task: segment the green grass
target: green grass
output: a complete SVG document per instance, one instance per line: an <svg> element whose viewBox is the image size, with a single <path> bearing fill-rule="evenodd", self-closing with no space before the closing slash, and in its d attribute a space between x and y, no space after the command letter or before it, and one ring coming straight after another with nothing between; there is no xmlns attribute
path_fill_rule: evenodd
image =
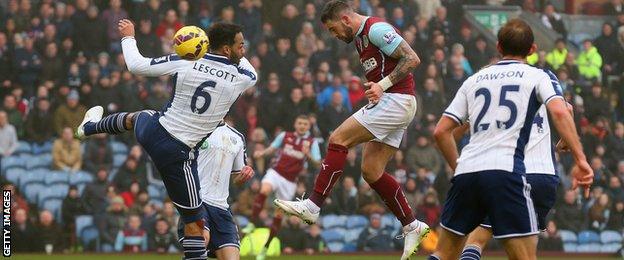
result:
<svg viewBox="0 0 624 260"><path fill-rule="evenodd" d="M110 254L60 255L46 255L24 254L16 254L9 259L24 260L84 260L115 260L119 259L140 260L181 260L181 255L162 255L140 254L135 255L131 254L124 255L120 254ZM297 256L284 256L272 258L268 256L267 260L344 260L348 259L377 260L394 260L399 259L399 254L394 255L329 255L307 256L295 255ZM540 260L581 260L588 259L616 259L618 258L598 257L576 257L566 256L564 257L539 257ZM500 260L507 259L506 257L484 257L485 260ZM415 260L424 260L425 256L415 257ZM256 258L247 257L243 257L244 260L251 260Z"/></svg>

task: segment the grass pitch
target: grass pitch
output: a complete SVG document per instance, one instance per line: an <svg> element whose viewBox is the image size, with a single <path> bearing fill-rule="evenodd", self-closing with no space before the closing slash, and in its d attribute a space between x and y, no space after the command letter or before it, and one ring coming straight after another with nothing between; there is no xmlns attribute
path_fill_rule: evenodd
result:
<svg viewBox="0 0 624 260"><path fill-rule="evenodd" d="M55 255L30 254L14 254L9 259L24 260L104 260L120 260L124 259L133 260L180 260L182 256L173 254L167 255L145 254L95 254ZM294 255L275 257L267 257L268 260L344 260L348 259L367 260L396 260L400 258L399 254L394 255L320 255L314 256ZM540 260L578 260L601 259L619 259L616 257L603 257L589 256L585 257L581 256L566 256L564 257L539 257ZM489 260L499 260L508 259L505 257L487 257L487 256L482 259ZM418 256L412 259L419 260L424 260L427 258L423 256ZM253 260L256 258L248 257L243 257L242 260Z"/></svg>

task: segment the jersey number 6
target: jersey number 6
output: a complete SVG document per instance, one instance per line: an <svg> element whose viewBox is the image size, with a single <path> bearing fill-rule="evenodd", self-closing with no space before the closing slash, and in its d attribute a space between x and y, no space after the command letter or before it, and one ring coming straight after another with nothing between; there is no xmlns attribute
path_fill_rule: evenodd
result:
<svg viewBox="0 0 624 260"><path fill-rule="evenodd" d="M192 95L191 104L191 110L195 113L200 114L204 114L202 113L206 112L210 105L211 101L211 97L209 93L203 90L207 87L215 88L216 86L216 82L214 81L206 81L201 84L195 91L193 97ZM197 105L198 97L202 97L204 98L204 102L202 106L201 107L197 107Z"/></svg>
<svg viewBox="0 0 624 260"><path fill-rule="evenodd" d="M509 129L515 122L517 118L517 107L515 103L511 100L507 99L507 92L519 92L519 85L505 85L501 87L500 99L499 102L499 106L507 107L510 111L510 118L506 121L496 120L496 124L499 129ZM488 123L479 124L487 112L489 108L491 101L491 95L490 91L486 88L480 88L475 93L475 98L479 96L484 96L484 105L478 115L475 121L473 128L473 133L476 133L481 130L487 130L490 124Z"/></svg>

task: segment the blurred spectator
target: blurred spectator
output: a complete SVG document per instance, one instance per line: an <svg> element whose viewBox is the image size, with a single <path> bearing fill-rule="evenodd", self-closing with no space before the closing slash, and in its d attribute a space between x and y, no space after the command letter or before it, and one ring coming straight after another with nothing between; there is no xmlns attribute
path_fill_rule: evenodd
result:
<svg viewBox="0 0 624 260"><path fill-rule="evenodd" d="M25 137L27 141L33 142L39 144L50 141L55 132L51 126L53 125L53 120L52 113L50 107L50 101L46 98L37 98L35 108L29 112L25 122L24 126L26 133Z"/></svg>
<svg viewBox="0 0 624 260"><path fill-rule="evenodd" d="M126 190L120 193L120 196L124 199L124 203L127 208L132 208L135 202L138 198L138 195L140 191L140 188L138 182L134 181L130 183L130 185L128 190Z"/></svg>
<svg viewBox="0 0 624 260"><path fill-rule="evenodd" d="M548 251L563 251L563 242L556 224L553 220L548 221L546 232L540 233L538 248L539 250Z"/></svg>
<svg viewBox="0 0 624 260"><path fill-rule="evenodd" d="M563 22L561 15L557 13L553 4L549 3L545 5L543 13L541 17L542 22L544 26L548 28L553 30L561 35L563 39L567 39L567 31Z"/></svg>
<svg viewBox="0 0 624 260"><path fill-rule="evenodd" d="M11 156L15 150L19 147L16 131L13 125L9 124L6 111L0 111L0 156L5 157Z"/></svg>
<svg viewBox="0 0 624 260"><path fill-rule="evenodd" d="M172 232L176 232L177 230L177 226L179 218L179 216L172 202L170 201L166 201L163 203L163 207L160 213L157 217L157 218L161 218L166 220L168 222Z"/></svg>
<svg viewBox="0 0 624 260"><path fill-rule="evenodd" d="M137 215L129 215L127 222L127 226L118 232L115 242L115 251L120 252L130 252L135 253L140 252L144 252L148 250L148 243L147 232L140 228L141 224L141 218Z"/></svg>
<svg viewBox="0 0 624 260"><path fill-rule="evenodd" d="M368 100L366 99L365 92L360 77L354 76L352 76L350 81L348 83L348 92L349 102L352 106L354 110L358 110L362 107L367 104Z"/></svg>
<svg viewBox="0 0 624 260"><path fill-rule="evenodd" d="M609 0L611 1L605 3L603 9L605 14L608 15L614 15L612 16L623 14L624 12L624 3L620 0Z"/></svg>
<svg viewBox="0 0 624 260"><path fill-rule="evenodd" d="M372 190L367 182L361 180L358 192L358 197L357 199L359 208L358 209L358 214L369 215L375 213L382 214L385 212L385 208L379 196Z"/></svg>
<svg viewBox="0 0 624 260"><path fill-rule="evenodd" d="M252 207L254 203L254 197L258 194L260 187L260 183L258 179L253 179L248 188L242 191L238 196L235 202L231 207L233 212L247 217L251 217L252 213ZM266 208L266 206L262 208Z"/></svg>
<svg viewBox="0 0 624 260"><path fill-rule="evenodd" d="M606 194L602 194L599 198L597 202L590 208L588 214L589 228L597 231L601 231L605 229L609 216L609 211L611 207L610 201L610 197Z"/></svg>
<svg viewBox="0 0 624 260"><path fill-rule="evenodd" d="M115 52L119 52L121 47L119 41L121 37L118 32L118 24L119 20L128 18L128 14L122 7L122 0L110 0L109 5L110 7L102 12L101 16L104 23L106 24L108 40L111 44L111 47L115 45L119 46L111 49Z"/></svg>
<svg viewBox="0 0 624 260"><path fill-rule="evenodd" d="M284 5L282 9L281 16L276 23L276 30L279 34L279 38L286 38L290 40L290 42L295 42L295 39L301 27L302 21L299 12L294 4L287 3L289 4Z"/></svg>
<svg viewBox="0 0 624 260"><path fill-rule="evenodd" d="M49 254L53 252L64 252L65 246L63 236L58 235L63 233L61 228L56 222L53 215L50 211L46 210L42 210L39 214L39 220L36 229L36 239L30 243L38 243L39 245L38 252L45 252Z"/></svg>
<svg viewBox="0 0 624 260"><path fill-rule="evenodd" d="M15 211L14 216L12 219L11 228L11 246L12 252L16 252L20 253L27 252L33 252L38 251L37 244L32 242L37 240L37 231L28 218L26 210L20 208Z"/></svg>
<svg viewBox="0 0 624 260"><path fill-rule="evenodd" d="M178 248L178 243L176 235L172 232L171 232L169 224L166 220L162 219L157 219L155 226L155 232L149 239L149 249L156 252L161 253L165 253L169 252L171 248Z"/></svg>
<svg viewBox="0 0 624 260"><path fill-rule="evenodd" d="M239 8L236 12L236 21L243 26L244 30L245 38L251 42L251 46L253 46L260 40L260 36L262 31L262 15L258 9L255 5L253 0L244 0L239 4Z"/></svg>
<svg viewBox="0 0 624 260"><path fill-rule="evenodd" d="M137 41L137 45L140 51L140 53L146 57L157 57L162 55L162 52L160 38L152 32L152 22L148 19L141 19L139 23L138 29L135 37Z"/></svg>
<svg viewBox="0 0 624 260"><path fill-rule="evenodd" d="M129 205L127 203L128 200L124 197L124 192L120 195L124 198L124 202L128 205L129 209L129 213L132 214L140 215L144 213L145 207L149 205L150 196L149 195L147 191L143 190L139 190L136 196L135 194L133 204ZM132 185L129 192L132 193L133 188L134 189ZM138 188L138 184L137 182L136 188Z"/></svg>
<svg viewBox="0 0 624 260"><path fill-rule="evenodd" d="M325 87L317 96L317 103L320 109L323 110L328 106L330 106L332 102L333 96L335 92L340 92L341 96L340 102L342 103L342 106L350 112L351 110L351 104L349 98L349 94L348 89L343 83L340 77L333 77L331 85Z"/></svg>
<svg viewBox="0 0 624 260"><path fill-rule="evenodd" d="M602 159L597 156L593 156L590 161L590 165L594 172L594 186L606 187L608 184L608 179L611 174L611 173L608 169L604 164Z"/></svg>
<svg viewBox="0 0 624 260"><path fill-rule="evenodd" d="M155 31L155 34L159 37L160 37L164 36L167 30L171 30L175 32L184 26L183 25L180 21L179 21L176 13L174 9L171 9L167 10L164 18L157 27Z"/></svg>
<svg viewBox="0 0 624 260"><path fill-rule="evenodd" d="M415 0L418 6L418 12L419 10L418 16L420 19L429 20L431 19L437 9L438 8L442 6L441 1L439 0Z"/></svg>
<svg viewBox="0 0 624 260"><path fill-rule="evenodd" d="M358 208L357 197L357 187L353 178L349 176L345 176L342 181L342 185L332 192L331 197L331 203L327 203L327 212L330 213L342 215L350 215L355 214Z"/></svg>
<svg viewBox="0 0 624 260"><path fill-rule="evenodd" d="M85 204L86 212L94 215L94 221L96 226L100 227L104 225L106 208L107 208L108 204L107 191L109 186L108 179L108 172L102 169L97 172L96 176L95 181L86 185L83 195L83 199Z"/></svg>
<svg viewBox="0 0 624 260"><path fill-rule="evenodd" d="M14 127L18 138L22 138L24 134L24 120L23 113L19 110L17 97L11 94L4 96L3 109L7 114L8 118L8 123Z"/></svg>
<svg viewBox="0 0 624 260"><path fill-rule="evenodd" d="M605 142L608 152L608 156L611 156L610 160L613 162L613 166L615 166L615 163L624 158L624 123L620 122L617 122L612 133L608 136Z"/></svg>
<svg viewBox="0 0 624 260"><path fill-rule="evenodd" d="M353 148L349 150L349 151L346 158L346 163L344 169L343 176L347 177L348 176L356 180L356 184L361 178L361 159L358 155L358 153L356 149Z"/></svg>
<svg viewBox="0 0 624 260"><path fill-rule="evenodd" d="M60 138L54 141L53 148L52 147L53 165L54 169L74 172L80 170L82 166L82 154L79 141L74 139L72 129L68 127L65 127Z"/></svg>
<svg viewBox="0 0 624 260"><path fill-rule="evenodd" d="M429 31L429 35L433 35L433 31L438 31L442 33L447 39L450 37L452 30L452 26L450 22L447 17L447 11L446 7L442 6L435 9L435 16L430 19L428 25Z"/></svg>
<svg viewBox="0 0 624 260"><path fill-rule="evenodd" d="M555 43L555 48L551 51L547 53L546 57L546 61L552 69L557 70L563 65L567 56L568 52L568 50L566 46L565 40L561 39L557 39Z"/></svg>
<svg viewBox="0 0 624 260"><path fill-rule="evenodd" d="M573 190L566 190L563 198L563 202L560 206L556 208L554 218L556 223L558 223L559 228L566 230L571 230L576 232L580 231L583 227L585 217L576 199L577 193Z"/></svg>
<svg viewBox="0 0 624 260"><path fill-rule="evenodd" d="M65 197L63 201L61 210L62 218L62 223L64 223L64 228L66 240L69 244L67 245L70 249L74 250L78 245L78 239L76 236L75 222L76 216L86 214L86 210L85 205L83 199L79 196L78 190L76 186L70 186L67 197Z"/></svg>
<svg viewBox="0 0 624 260"><path fill-rule="evenodd" d="M267 71L265 72L274 72L278 74L279 79L286 79L289 75L291 71L295 64L297 56L293 52L291 49L291 42L295 41L288 38L279 38L276 43L276 47L275 51L270 52L266 55L269 62L263 62L263 63ZM285 89L289 89L295 86L281 86ZM289 27L293 27L296 25L290 24L285 25Z"/></svg>
<svg viewBox="0 0 624 260"><path fill-rule="evenodd" d="M438 150L434 147L430 140L429 136L421 135L416 138L416 145L410 147L407 153L406 160L407 165L411 171L416 171L417 169L424 168L431 170L434 174L438 174L442 168L443 162Z"/></svg>
<svg viewBox="0 0 624 260"><path fill-rule="evenodd" d="M282 112L278 108L283 106L286 102L285 98L280 90L280 83L276 75L272 74L269 78L266 89L260 89L259 104L263 104L258 107L258 119L260 122L260 126L264 129L271 135L273 135L276 127L280 125L281 121L278 115Z"/></svg>
<svg viewBox="0 0 624 260"><path fill-rule="evenodd" d="M316 41L317 43L317 37L314 31L313 25L309 22L303 23L301 33L297 36L296 41L296 50L300 57L309 58L313 53L317 51Z"/></svg>
<svg viewBox="0 0 624 260"><path fill-rule="evenodd" d="M144 167L140 167L136 159L128 156L123 166L119 170L112 181L121 192L130 190L132 183L136 182L141 190L146 189L147 187L147 178L146 173Z"/></svg>
<svg viewBox="0 0 624 260"><path fill-rule="evenodd" d="M86 108L78 103L79 99L78 91L72 90L67 97L66 103L59 106L56 110L54 116L54 127L58 135L60 136L64 130L64 128L68 127L71 129L75 129L80 123L83 119L84 115L86 112Z"/></svg>
<svg viewBox="0 0 624 260"><path fill-rule="evenodd" d="M393 250L393 244L388 242L392 240L392 234L387 230L382 228L381 223L381 215L377 214L372 214L369 218L370 223L369 227L365 228L359 236L357 242L357 247L358 251L364 251L368 252L372 251L379 252L389 251Z"/></svg>
<svg viewBox="0 0 624 260"><path fill-rule="evenodd" d="M583 41L582 50L579 55L576 61L577 62L579 71L581 76L588 80L601 80L601 68L603 64L603 60L597 48L593 46L592 42L588 39Z"/></svg>
<svg viewBox="0 0 624 260"><path fill-rule="evenodd" d="M304 241L304 250L305 254L309 255L313 255L319 253L328 253L329 250L320 234L321 234L321 228L316 224L312 224L309 228L308 232Z"/></svg>
<svg viewBox="0 0 624 260"><path fill-rule="evenodd" d="M287 131L294 131L293 125L296 117L300 115L306 115L312 112L313 106L312 108L313 103L307 102L303 99L303 92L301 88L293 88L291 91L289 100L285 101L280 109L283 113L282 122L282 127Z"/></svg>
<svg viewBox="0 0 624 260"><path fill-rule="evenodd" d="M127 209L124 204L123 198L117 196L110 199L110 205L107 210L104 216L104 221L98 227L102 244L108 244L108 246L113 247L116 243L116 239L120 231L122 231L126 224L127 218ZM140 221L139 224L140 227Z"/></svg>
<svg viewBox="0 0 624 260"><path fill-rule="evenodd" d="M39 78L42 81L52 81L58 84L61 82L61 78L65 75L67 70L64 63L62 58L58 54L58 45L53 42L46 45L43 53L41 74Z"/></svg>
<svg viewBox="0 0 624 260"><path fill-rule="evenodd" d="M594 45L598 51L603 60L603 64L602 68L606 75L611 75L615 73L616 68L621 62L620 46L617 40L616 35L612 24L605 22L602 27L601 35L597 37L594 41ZM603 80L603 83L606 84L606 80Z"/></svg>
<svg viewBox="0 0 624 260"><path fill-rule="evenodd" d="M290 216L287 220L286 226L282 228L277 236L280 238L282 251L285 254L291 254L303 250L305 241L306 235L305 231L301 228L301 220L295 216Z"/></svg>
<svg viewBox="0 0 624 260"><path fill-rule="evenodd" d="M350 116L349 108L344 106L344 100L343 96L342 91L336 91L331 94L331 100L324 109L319 116L319 124L322 129L327 129L323 136L329 136L331 132L335 129Z"/></svg>
<svg viewBox="0 0 624 260"><path fill-rule="evenodd" d="M430 122L434 122L445 108L445 104L444 97L440 92L437 83L434 78L427 78L424 82L424 92L420 94L422 98L422 104L424 117Z"/></svg>
<svg viewBox="0 0 624 260"><path fill-rule="evenodd" d="M83 168L87 171L92 172L96 172L100 169L104 169L109 170L112 168L113 160L113 153L112 148L110 142L110 138L105 134L98 134L88 139L85 143L85 152L83 160Z"/></svg>
<svg viewBox="0 0 624 260"><path fill-rule="evenodd" d="M606 192L613 201L624 201L624 188L623 188L621 180L616 176L610 175L609 179L609 183L607 188L605 192Z"/></svg>
<svg viewBox="0 0 624 260"><path fill-rule="evenodd" d="M591 88L591 93L588 93L584 98L584 103L591 105L586 106L585 110L585 114L590 121L594 122L600 117L605 117L609 115L610 106L609 101L603 94L603 87L598 83L594 83Z"/></svg>
<svg viewBox="0 0 624 260"><path fill-rule="evenodd" d="M145 101L147 108L155 110L159 110L163 108L171 98L170 95L165 88L165 86L161 84L156 83L152 85L152 89L150 94ZM135 86L130 86L133 87Z"/></svg>
<svg viewBox="0 0 624 260"><path fill-rule="evenodd" d="M14 66L17 77L17 83L24 87L28 90L33 88L41 71L42 66L41 55L34 48L34 43L32 39L28 37L24 39L24 46L16 46L19 47L15 49L14 57ZM33 94L31 93L27 93L27 97Z"/></svg>
<svg viewBox="0 0 624 260"><path fill-rule="evenodd" d="M571 79L577 82L580 78L581 73L580 75L579 67L576 62L575 55L572 53L568 52L566 59L562 67L563 68L568 72Z"/></svg>
<svg viewBox="0 0 624 260"><path fill-rule="evenodd" d="M85 56L92 57L99 53L108 49L108 43L109 43L107 30L107 24L99 18L99 12L97 6L89 6L86 12L86 16L77 16L78 12L74 17L75 32L73 41L76 45L76 50L84 52Z"/></svg>
<svg viewBox="0 0 624 260"><path fill-rule="evenodd" d="M431 227L435 227L438 226L440 216L442 210L435 191L431 189L427 191L421 204L417 207L415 211L418 217L418 219L426 223Z"/></svg>

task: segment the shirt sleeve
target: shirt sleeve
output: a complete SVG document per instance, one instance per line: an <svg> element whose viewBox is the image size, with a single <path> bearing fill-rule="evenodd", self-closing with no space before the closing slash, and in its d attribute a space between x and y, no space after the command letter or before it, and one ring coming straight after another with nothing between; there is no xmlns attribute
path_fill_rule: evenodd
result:
<svg viewBox="0 0 624 260"><path fill-rule="evenodd" d="M124 37L121 42L124 59L129 71L134 74L145 76L158 76L172 74L176 72L180 68L195 61L181 59L178 55L172 54L155 58L148 58L141 55L138 49L136 40L132 37Z"/></svg>
<svg viewBox="0 0 624 260"><path fill-rule="evenodd" d="M403 40L403 39L396 31L391 25L385 22L380 22L373 24L369 30L368 36L371 42L380 49L381 49L384 54L390 56Z"/></svg>
<svg viewBox="0 0 624 260"><path fill-rule="evenodd" d="M270 147L277 149L279 149L281 146L283 142L285 136L285 132L282 132L277 136L271 144Z"/></svg>
<svg viewBox="0 0 624 260"><path fill-rule="evenodd" d="M447 108L443 113L443 115L448 117L455 121L460 125L467 121L469 115L468 110L468 102L466 92L466 85L471 80L466 80L460 88L452 101Z"/></svg>
<svg viewBox="0 0 624 260"><path fill-rule="evenodd" d="M255 85L257 81L257 74L255 70L255 69L245 57L243 57L240 61L237 67L238 71L241 76L246 78L247 82L247 84L245 84L245 89L252 88L250 87L256 86Z"/></svg>
<svg viewBox="0 0 624 260"><path fill-rule="evenodd" d="M319 161L322 159L321 156L320 148L318 142L315 140L314 140L311 145L311 151L310 149L311 156L314 161Z"/></svg>
<svg viewBox="0 0 624 260"><path fill-rule="evenodd" d="M234 160L233 166L232 169L232 174L239 173L246 164L246 146L244 140L240 140L243 142L241 147Z"/></svg>
<svg viewBox="0 0 624 260"><path fill-rule="evenodd" d="M544 70L545 74L539 82L536 88L536 92L538 99L542 104L546 104L554 98L563 98L562 89L556 76L552 72L548 70Z"/></svg>

